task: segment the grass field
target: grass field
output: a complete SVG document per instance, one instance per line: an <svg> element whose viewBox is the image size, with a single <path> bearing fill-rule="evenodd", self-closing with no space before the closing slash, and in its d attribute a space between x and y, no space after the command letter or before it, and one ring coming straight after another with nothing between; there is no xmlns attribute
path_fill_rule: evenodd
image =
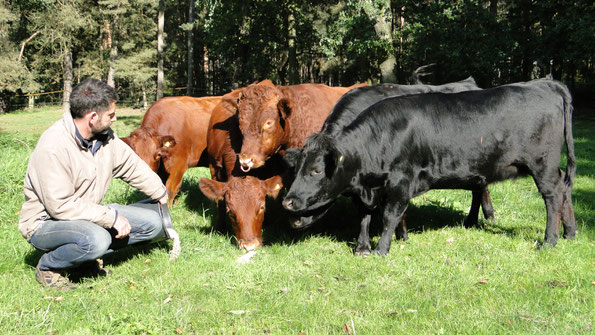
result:
<svg viewBox="0 0 595 335"><path fill-rule="evenodd" d="M24 198L22 188L28 157L42 131L62 115L57 109L40 109L0 116L0 281L0 334L448 334L586 334L594 332L595 316L595 119L574 120L574 132L578 169L573 199L579 233L574 241L560 240L555 248L537 249L545 231L545 207L533 181L527 177L490 186L496 213L495 223L480 220L484 228L464 229L462 223L471 201L470 191L432 191L413 200L407 214L410 238L407 242L394 241L389 256L360 258L353 255L359 229L348 201L340 202L321 223L306 231L292 231L283 218L278 203L269 202L264 230L265 244L247 265L236 262L244 253L236 248L232 235L212 231L214 207L198 190L199 178L210 175L205 168L190 169L186 174L177 203L171 211L175 226L182 240L182 253L177 260L169 262L169 242L131 248L105 256L104 262L114 275L82 280L77 290L65 292L44 289L34 280L34 267L40 255L20 235L17 228L19 210ZM143 195L116 179L104 202L130 203L143 199ZM133 111L121 111L113 127L120 136L125 136L140 123L143 114ZM372 227L375 244L380 227Z"/></svg>

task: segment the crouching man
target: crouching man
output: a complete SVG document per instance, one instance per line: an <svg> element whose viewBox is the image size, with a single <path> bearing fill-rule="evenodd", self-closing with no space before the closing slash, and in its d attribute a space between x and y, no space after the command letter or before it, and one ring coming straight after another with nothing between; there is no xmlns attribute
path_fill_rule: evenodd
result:
<svg viewBox="0 0 595 335"><path fill-rule="evenodd" d="M106 274L99 258L110 251L143 241L159 240L165 236L160 215L149 209L115 204L105 205L101 204L113 177L120 178L162 204L166 204L168 199L165 187L158 176L125 143L115 136L110 126L116 119L116 103L119 97L114 89L98 79L86 79L74 88L70 97L70 111L66 111L61 118L43 133L30 157L24 184L25 201L20 212L19 229L23 236L37 249L45 252L39 260L35 270L36 280L46 287L69 289L77 287L65 276L66 270L94 271L88 275Z"/></svg>

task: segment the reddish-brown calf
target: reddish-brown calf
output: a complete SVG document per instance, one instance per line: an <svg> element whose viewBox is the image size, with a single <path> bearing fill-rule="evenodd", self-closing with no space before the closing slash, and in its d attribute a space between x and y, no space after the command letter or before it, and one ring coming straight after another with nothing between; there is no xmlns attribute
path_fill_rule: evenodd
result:
<svg viewBox="0 0 595 335"><path fill-rule="evenodd" d="M274 92L289 91L287 95L291 97L284 100L287 115L293 114L292 110L298 110L306 120L294 121L293 118L277 122L284 124L277 129L288 130L282 142L283 147L302 146L307 136L319 130L334 104L349 88L332 88L325 85L309 84L282 87L274 86L269 80L235 90L223 96L221 102L214 108L209 124L207 135L207 151L209 155L209 165L213 180L201 179L200 190L209 198L218 202L218 225L223 224L225 217L229 216L239 247L250 251L262 245L262 225L264 218L266 196L276 197L283 184L284 170L280 155L274 155L281 150L276 149L266 155L269 160L253 170L241 168L237 156L243 147L237 112L240 103L262 110L252 96L253 90L267 92L272 88ZM313 98L321 103L312 102ZM293 127L290 133L288 129L289 126Z"/></svg>
<svg viewBox="0 0 595 335"><path fill-rule="evenodd" d="M199 162L206 145L206 134L212 109L221 101L221 97L205 97L201 98L187 97L166 97L155 102L147 111L144 116L140 127L136 129L127 137L122 138L161 178L165 184L169 195L169 205L173 204L174 199L180 188L183 175L188 168L199 166L206 166L206 162Z"/></svg>

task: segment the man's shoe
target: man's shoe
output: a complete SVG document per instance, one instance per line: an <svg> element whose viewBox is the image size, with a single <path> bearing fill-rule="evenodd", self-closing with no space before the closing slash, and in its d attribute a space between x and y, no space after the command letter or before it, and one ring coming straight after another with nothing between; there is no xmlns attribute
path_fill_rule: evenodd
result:
<svg viewBox="0 0 595 335"><path fill-rule="evenodd" d="M71 290L76 288L76 286L72 284L68 278L63 275L63 272L48 270L40 270L40 263L38 262L35 270L35 274L36 280L40 283L45 287L59 289L64 291Z"/></svg>

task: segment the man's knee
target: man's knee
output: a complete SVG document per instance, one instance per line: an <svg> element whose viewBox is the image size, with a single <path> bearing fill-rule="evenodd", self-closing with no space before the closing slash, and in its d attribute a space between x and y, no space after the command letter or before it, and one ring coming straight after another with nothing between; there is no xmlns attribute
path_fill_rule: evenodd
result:
<svg viewBox="0 0 595 335"><path fill-rule="evenodd" d="M87 254L87 259L93 259L98 258L102 256L106 253L109 248L111 244L112 238L108 231L103 229L92 232L92 234L88 234L86 240L84 244L80 246Z"/></svg>

